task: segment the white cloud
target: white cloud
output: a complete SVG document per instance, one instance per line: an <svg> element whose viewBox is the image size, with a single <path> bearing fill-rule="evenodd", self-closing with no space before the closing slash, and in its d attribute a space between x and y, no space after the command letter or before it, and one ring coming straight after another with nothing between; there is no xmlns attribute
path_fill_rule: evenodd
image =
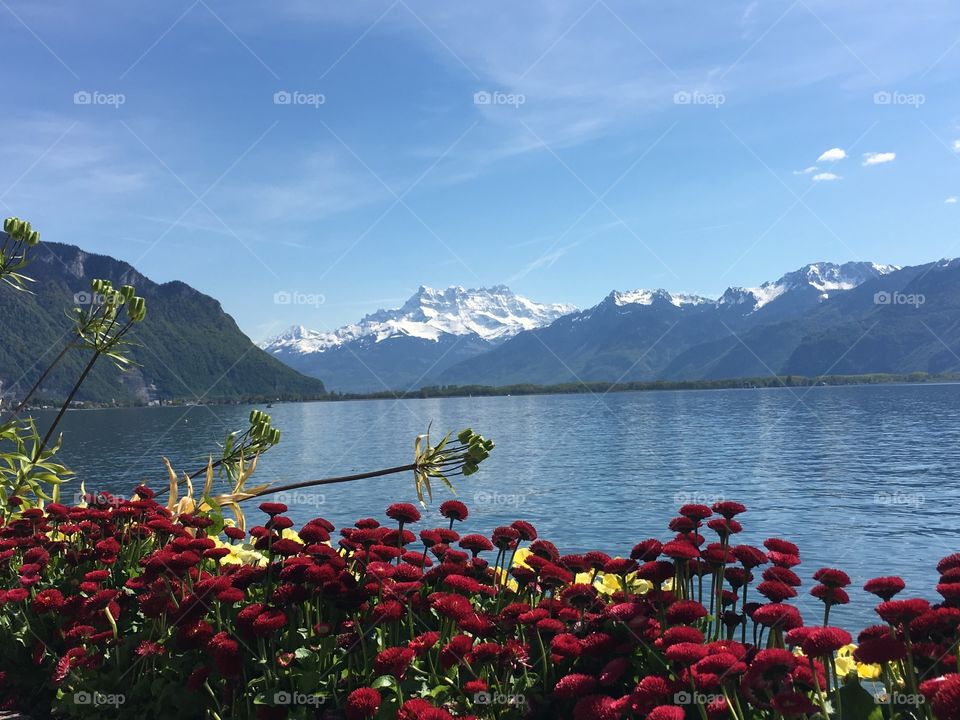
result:
<svg viewBox="0 0 960 720"><path fill-rule="evenodd" d="M811 166L801 170L797 170L793 171L793 175L804 175L814 173L819 169L815 166Z"/></svg>
<svg viewBox="0 0 960 720"><path fill-rule="evenodd" d="M826 172L822 173L819 173L813 176L812 180L816 182L827 181L833 181L841 179L840 176L830 172Z"/></svg>
<svg viewBox="0 0 960 720"><path fill-rule="evenodd" d="M863 166L869 166L883 164L891 162L896 158L896 152L869 152L864 154Z"/></svg>
<svg viewBox="0 0 960 720"><path fill-rule="evenodd" d="M818 157L817 162L828 162L833 161L833 162L845 159L847 156L846 152L840 148L833 148L824 152Z"/></svg>
<svg viewBox="0 0 960 720"><path fill-rule="evenodd" d="M959 199L955 196L950 196L945 199L945 203L948 204L957 204L958 200Z"/></svg>

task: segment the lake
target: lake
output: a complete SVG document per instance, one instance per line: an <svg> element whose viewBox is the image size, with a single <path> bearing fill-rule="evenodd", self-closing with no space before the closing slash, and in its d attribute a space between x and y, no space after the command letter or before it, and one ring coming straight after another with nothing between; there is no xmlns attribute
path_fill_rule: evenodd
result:
<svg viewBox="0 0 960 720"><path fill-rule="evenodd" d="M459 497L471 507L467 531L485 532L519 517L530 521L565 553L595 548L624 555L640 539L667 536L666 524L681 503L734 499L747 504L741 543L779 535L800 544L805 596L812 584L808 577L822 565L845 569L854 581L851 596L860 609L835 608L830 618L850 627L873 623L872 605L860 587L870 576L900 574L914 593L934 600L937 559L960 549L960 385L945 384L624 393L603 395L500 397L391 401L279 404L269 411L283 434L282 443L263 457L254 480L287 483L411 463L414 437L432 422L435 433L469 426L497 442L497 448L476 476L458 479ZM141 480L164 487L163 455L181 472L198 469L228 430L243 428L250 405L72 411L65 418L63 459L91 489L105 489L125 496ZM415 500L412 476L406 474L331 486L285 498L297 522L320 514L340 526L368 516L379 517L389 502ZM451 495L442 487L435 492L434 507ZM807 611L819 606L807 596L800 601ZM247 513L257 522L256 500Z"/></svg>

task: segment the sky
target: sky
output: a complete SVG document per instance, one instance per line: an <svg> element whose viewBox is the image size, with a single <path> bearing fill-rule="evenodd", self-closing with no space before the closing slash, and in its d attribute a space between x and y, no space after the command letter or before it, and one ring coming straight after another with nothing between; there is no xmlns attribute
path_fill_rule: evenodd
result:
<svg viewBox="0 0 960 720"><path fill-rule="evenodd" d="M154 281L181 280L218 299L250 337L260 341L296 324L328 331L382 307L397 307L421 285L481 287L503 284L534 300L592 307L613 289L658 288L717 296L729 285L754 286L811 262L862 260L907 265L960 255L960 93L960 5L953 0L845 0L752 0L740 2L542 0L472 3L407 0L292 0L271 2L183 0L164 2L0 0L0 77L6 100L0 123L0 212L30 219L46 238L126 260Z"/></svg>

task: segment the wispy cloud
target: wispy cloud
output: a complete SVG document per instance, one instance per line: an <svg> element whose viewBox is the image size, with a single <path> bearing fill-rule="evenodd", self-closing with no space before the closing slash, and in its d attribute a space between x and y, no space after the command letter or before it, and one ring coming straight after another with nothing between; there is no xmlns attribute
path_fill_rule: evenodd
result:
<svg viewBox="0 0 960 720"><path fill-rule="evenodd" d="M950 196L945 199L945 204L957 204L958 200L959 199L955 196Z"/></svg>
<svg viewBox="0 0 960 720"><path fill-rule="evenodd" d="M871 166L889 163L895 160L896 156L896 152L869 152L864 154L863 166Z"/></svg>
<svg viewBox="0 0 960 720"><path fill-rule="evenodd" d="M815 166L810 166L801 170L794 170L793 173L795 175L805 175L817 172L818 168Z"/></svg>
<svg viewBox="0 0 960 720"><path fill-rule="evenodd" d="M814 182L835 181L840 180L841 177L831 172L822 172L824 173L819 173L813 176L812 179Z"/></svg>

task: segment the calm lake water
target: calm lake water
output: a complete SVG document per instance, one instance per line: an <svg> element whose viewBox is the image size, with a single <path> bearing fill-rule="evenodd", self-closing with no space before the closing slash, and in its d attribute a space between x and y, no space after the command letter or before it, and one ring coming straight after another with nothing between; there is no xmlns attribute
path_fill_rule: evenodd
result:
<svg viewBox="0 0 960 720"><path fill-rule="evenodd" d="M800 544L806 594L812 572L823 565L844 568L854 580L854 607L835 609L832 618L851 627L874 622L867 596L859 589L868 577L900 573L914 593L935 599L936 560L960 549L960 385L893 386L628 393L599 396L554 396L279 404L270 411L284 440L263 458L256 475L263 482L294 482L403 464L412 461L414 437L432 423L436 432L470 426L498 443L479 473L458 483L459 497L470 505L469 531L486 531L517 518L527 519L566 553L597 548L624 555L641 538L668 536L665 526L680 503L735 499L748 505L741 541L757 543L770 536L782 536ZM163 455L180 471L197 469L228 430L243 428L251 406L74 411L65 419L63 459L92 488L127 494L141 480L164 486ZM391 501L415 501L412 476L402 475L338 485L285 498L296 521L320 515L340 526L371 515L379 517ZM442 487L435 494L434 507L451 495ZM819 606L805 598L803 607L812 611Z"/></svg>

